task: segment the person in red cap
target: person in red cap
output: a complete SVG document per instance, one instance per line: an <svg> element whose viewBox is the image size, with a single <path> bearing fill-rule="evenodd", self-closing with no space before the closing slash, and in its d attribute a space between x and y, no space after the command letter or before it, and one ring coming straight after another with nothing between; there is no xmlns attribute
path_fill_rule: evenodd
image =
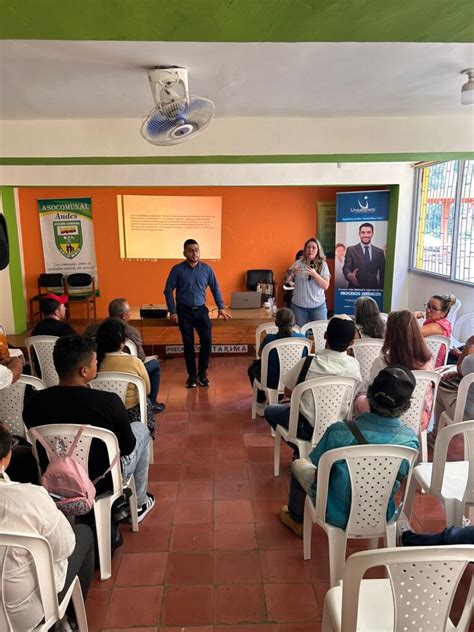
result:
<svg viewBox="0 0 474 632"><path fill-rule="evenodd" d="M76 333L69 323L65 322L66 310L65 305L68 301L68 297L65 293L60 296L51 293L44 296L40 302L40 311L43 319L34 327L31 333L32 336L41 335L47 335L61 337L74 334Z"/></svg>

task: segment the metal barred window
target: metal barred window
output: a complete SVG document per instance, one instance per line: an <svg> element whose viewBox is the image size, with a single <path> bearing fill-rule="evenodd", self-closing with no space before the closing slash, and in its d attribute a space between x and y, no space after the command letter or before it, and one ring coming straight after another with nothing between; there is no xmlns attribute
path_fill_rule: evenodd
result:
<svg viewBox="0 0 474 632"><path fill-rule="evenodd" d="M416 219L414 230L412 266L414 270L437 275L455 281L474 284L474 243L472 238L474 219L474 161L465 161L445 162L417 168L417 190Z"/></svg>

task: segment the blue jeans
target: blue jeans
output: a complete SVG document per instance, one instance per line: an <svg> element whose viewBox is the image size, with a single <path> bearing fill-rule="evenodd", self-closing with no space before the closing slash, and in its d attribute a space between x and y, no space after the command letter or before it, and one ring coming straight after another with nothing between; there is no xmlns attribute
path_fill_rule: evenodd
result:
<svg viewBox="0 0 474 632"><path fill-rule="evenodd" d="M149 396L152 404L155 404L159 390L160 384L160 365L159 360L155 358L149 360L144 363L145 368L149 376L150 382L150 392Z"/></svg>
<svg viewBox="0 0 474 632"><path fill-rule="evenodd" d="M266 407L264 411L264 417L271 427L274 429L279 425L287 429L289 428L290 407L286 405L272 405ZM314 428L301 413L299 415L297 433L297 437L303 440L309 441L312 439ZM293 446L296 452L297 454L297 447Z"/></svg>
<svg viewBox="0 0 474 632"><path fill-rule="evenodd" d="M138 508L145 504L147 496L149 458L149 448L150 434L148 428L140 422L134 422L130 424L136 440L135 447L131 454L121 457L122 470L124 478L129 478L133 473L135 481Z"/></svg>
<svg viewBox="0 0 474 632"><path fill-rule="evenodd" d="M403 546L422 546L445 545L457 545L466 544L470 545L474 544L474 526L468 526L464 527L451 527L445 528L442 532L434 534L418 534L411 531L407 531L402 534L402 542Z"/></svg>
<svg viewBox="0 0 474 632"><path fill-rule="evenodd" d="M295 305L292 301L291 308L295 315L296 324L300 327L309 322L317 320L327 320L327 307L325 302L317 307L310 308L306 308Z"/></svg>

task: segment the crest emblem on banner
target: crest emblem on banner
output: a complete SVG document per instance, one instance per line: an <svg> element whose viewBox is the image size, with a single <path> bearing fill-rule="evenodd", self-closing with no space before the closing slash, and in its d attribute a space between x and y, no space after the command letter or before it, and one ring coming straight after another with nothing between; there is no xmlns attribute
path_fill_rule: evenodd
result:
<svg viewBox="0 0 474 632"><path fill-rule="evenodd" d="M56 246L61 255L71 260L81 252L83 244L81 221L70 221L66 222L58 221L53 221L53 227Z"/></svg>

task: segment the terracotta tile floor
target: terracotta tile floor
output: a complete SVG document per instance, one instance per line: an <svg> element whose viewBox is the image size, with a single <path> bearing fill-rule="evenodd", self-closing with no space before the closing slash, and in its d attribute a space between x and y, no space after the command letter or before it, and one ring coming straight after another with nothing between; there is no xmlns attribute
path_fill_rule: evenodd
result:
<svg viewBox="0 0 474 632"><path fill-rule="evenodd" d="M96 575L88 597L87 607L90 632L121 630L142 632L319 632L324 596L328 588L327 542L323 532L314 527L312 560L304 562L302 554L302 542L278 521L277 514L287 499L291 451L283 446L280 478L273 478L271 437L266 423L260 419L254 422L250 417L251 397L246 371L250 358L213 358L210 373L210 388L186 389L183 359L162 361L162 382L159 399L167 404L167 412L157 416L158 429L155 444L155 464L150 466L149 487L158 504L134 535L125 524L121 528L125 543L113 557L113 578L102 583ZM431 497L417 495L414 506L414 525L417 530L441 530L445 524L441 503ZM468 585L466 577L454 606L456 611ZM349 544L349 553L361 548L361 543Z"/></svg>

